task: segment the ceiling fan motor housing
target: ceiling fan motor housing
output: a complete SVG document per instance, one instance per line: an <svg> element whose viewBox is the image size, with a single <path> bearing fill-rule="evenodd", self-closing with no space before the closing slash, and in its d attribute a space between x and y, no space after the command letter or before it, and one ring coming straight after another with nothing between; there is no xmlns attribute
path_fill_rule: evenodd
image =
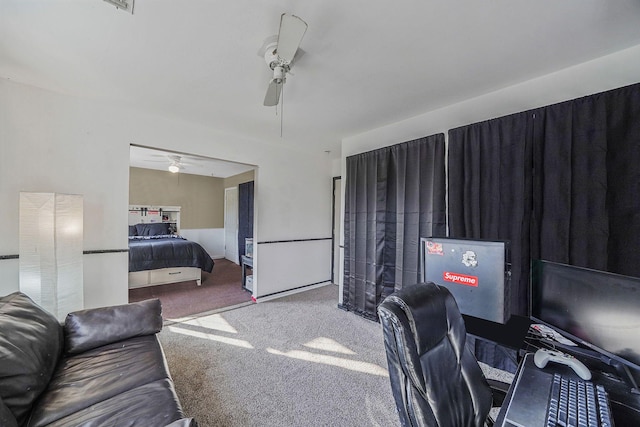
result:
<svg viewBox="0 0 640 427"><path fill-rule="evenodd" d="M280 61L281 61L277 54L277 41L274 41L266 46L264 56L265 61L270 68L273 69L277 66Z"/></svg>
<svg viewBox="0 0 640 427"><path fill-rule="evenodd" d="M285 75L287 71L284 67L280 66L276 66L273 70L274 70L273 80L275 80L277 84L284 82L285 80Z"/></svg>

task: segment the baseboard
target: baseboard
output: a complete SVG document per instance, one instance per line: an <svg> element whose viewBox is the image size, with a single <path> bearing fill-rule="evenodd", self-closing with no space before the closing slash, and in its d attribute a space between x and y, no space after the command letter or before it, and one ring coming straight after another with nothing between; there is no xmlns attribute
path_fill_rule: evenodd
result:
<svg viewBox="0 0 640 427"><path fill-rule="evenodd" d="M262 297L253 297L254 301L258 302L263 302L284 297L317 288L332 284L330 279L325 281L321 282L303 286L293 289L272 294L267 295Z"/></svg>

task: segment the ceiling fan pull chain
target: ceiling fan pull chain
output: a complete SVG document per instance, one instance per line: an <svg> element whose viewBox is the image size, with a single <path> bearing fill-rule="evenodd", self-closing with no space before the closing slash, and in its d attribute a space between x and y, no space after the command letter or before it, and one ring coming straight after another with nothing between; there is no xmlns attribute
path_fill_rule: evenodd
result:
<svg viewBox="0 0 640 427"><path fill-rule="evenodd" d="M281 98L280 107L281 111L280 116L280 136L282 139L283 135L283 116L284 96L284 84L282 85L281 94Z"/></svg>

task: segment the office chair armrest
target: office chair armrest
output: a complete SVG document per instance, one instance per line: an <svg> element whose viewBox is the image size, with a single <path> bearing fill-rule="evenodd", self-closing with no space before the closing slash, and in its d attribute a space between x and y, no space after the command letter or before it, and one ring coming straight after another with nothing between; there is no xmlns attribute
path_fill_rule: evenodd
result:
<svg viewBox="0 0 640 427"><path fill-rule="evenodd" d="M506 397L510 384L500 381L493 379L486 379L491 389L493 400L492 409L489 414L485 422L485 427L493 427L496 419L498 415L500 407L501 407Z"/></svg>
<svg viewBox="0 0 640 427"><path fill-rule="evenodd" d="M500 381L493 379L486 379L491 389L493 397L493 407L501 407L504 400L511 384Z"/></svg>

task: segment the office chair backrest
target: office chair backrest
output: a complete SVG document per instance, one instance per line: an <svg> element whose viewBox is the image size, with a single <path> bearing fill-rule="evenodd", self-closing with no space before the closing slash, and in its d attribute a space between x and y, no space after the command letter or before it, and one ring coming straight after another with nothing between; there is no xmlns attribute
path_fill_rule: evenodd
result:
<svg viewBox="0 0 640 427"><path fill-rule="evenodd" d="M492 404L492 392L474 356L466 346L466 332L463 319L453 297L447 289L430 282L408 286L386 298L377 308L383 328L385 346L393 394L402 426L436 426L440 427L483 426Z"/></svg>

